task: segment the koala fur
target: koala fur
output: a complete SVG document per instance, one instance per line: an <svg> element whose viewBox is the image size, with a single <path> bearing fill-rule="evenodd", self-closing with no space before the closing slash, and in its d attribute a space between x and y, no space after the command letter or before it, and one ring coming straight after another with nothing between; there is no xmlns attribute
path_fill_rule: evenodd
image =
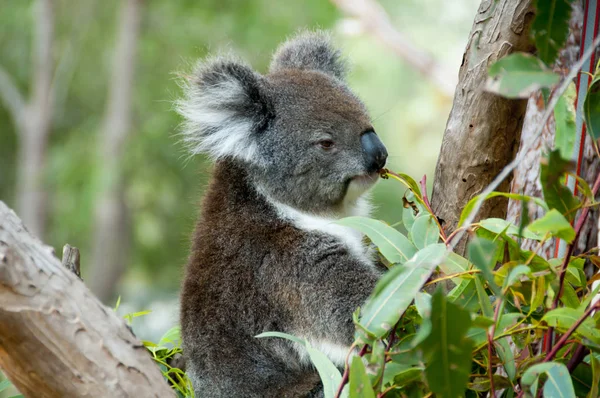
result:
<svg viewBox="0 0 600 398"><path fill-rule="evenodd" d="M375 135L365 107L344 82L346 67L338 51L331 46L328 36L322 33L304 33L283 44L275 54L268 74L262 76L240 61L232 58L215 58L200 64L185 88L185 97L177 106L185 120L184 139L193 153L207 153L216 161L211 183L203 201L201 215L194 234L181 295L181 325L187 368L198 397L288 397L321 395L321 384L303 346L278 338L254 338L267 330L285 332L306 340L323 352L338 366L342 367L354 335L352 314L370 295L382 271L358 232L334 223L338 218L354 215L368 216L370 207L365 192L378 180L377 170L385 164L386 150ZM365 132L380 145L377 162L373 163L361 143Z"/></svg>

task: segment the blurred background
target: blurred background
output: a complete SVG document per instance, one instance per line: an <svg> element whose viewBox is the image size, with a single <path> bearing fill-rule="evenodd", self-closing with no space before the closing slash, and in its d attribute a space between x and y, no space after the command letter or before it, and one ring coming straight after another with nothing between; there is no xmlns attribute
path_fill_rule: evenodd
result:
<svg viewBox="0 0 600 398"><path fill-rule="evenodd" d="M266 72L272 52L287 37L304 28L329 29L353 65L348 83L369 107L376 129L390 151L388 167L420 179L425 173L431 182L463 52L478 4L477 0L321 0L288 1L280 0L2 0L0 19L0 199L17 212L31 230L60 254L66 242L80 249L84 282L110 307L121 297L119 313L152 310L132 323L139 337L152 340L178 322L178 290L201 197L209 179L211 164L203 157L189 158L177 140L179 117L173 110L173 102L182 94L176 80L190 70L197 59L222 50L233 50L261 72ZM383 181L375 188L376 217L393 224L401 219L403 189L394 181Z"/></svg>

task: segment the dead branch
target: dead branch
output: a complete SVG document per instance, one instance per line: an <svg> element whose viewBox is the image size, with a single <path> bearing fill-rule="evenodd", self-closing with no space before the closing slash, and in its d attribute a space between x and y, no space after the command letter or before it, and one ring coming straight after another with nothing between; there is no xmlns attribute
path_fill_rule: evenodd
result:
<svg viewBox="0 0 600 398"><path fill-rule="evenodd" d="M77 276L63 266L53 254L53 250L32 236L15 213L0 201L0 368L26 397L167 397L174 396L147 350L128 328L125 322L110 309L102 305Z"/></svg>

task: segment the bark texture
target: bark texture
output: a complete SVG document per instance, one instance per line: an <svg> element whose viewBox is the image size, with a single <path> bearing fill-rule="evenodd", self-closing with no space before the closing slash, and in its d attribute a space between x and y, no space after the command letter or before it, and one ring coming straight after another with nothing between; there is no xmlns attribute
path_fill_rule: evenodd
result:
<svg viewBox="0 0 600 398"><path fill-rule="evenodd" d="M104 303L113 296L118 282L125 269L129 236L128 213L124 196L124 173L122 163L126 142L132 128L132 100L135 77L135 69L143 0L127 0L122 3L122 11L113 63L104 123L99 139L99 158L101 173L101 190L96 201L94 228L94 244L91 261L91 276L88 281L91 289Z"/></svg>
<svg viewBox="0 0 600 398"><path fill-rule="evenodd" d="M471 31L459 73L459 82L456 90L452 109L448 120L436 169L431 202L434 212L441 218L448 233L455 229L463 207L473 197L480 193L513 158L519 143L519 136L523 122L527 101L507 99L484 91L488 67L502 57L517 51L530 52L533 48L528 37L534 12L531 0L484 0L480 5ZM486 202L479 213L478 219L492 217L506 218L507 199L497 198ZM510 181L505 181L498 190L508 191ZM464 243L456 248L459 254L464 251Z"/></svg>
<svg viewBox="0 0 600 398"><path fill-rule="evenodd" d="M54 257L52 248L44 245L30 233L13 211L0 201L0 367L25 397L168 397L174 395L147 350L117 315L98 301L78 277L61 265L60 261Z"/></svg>

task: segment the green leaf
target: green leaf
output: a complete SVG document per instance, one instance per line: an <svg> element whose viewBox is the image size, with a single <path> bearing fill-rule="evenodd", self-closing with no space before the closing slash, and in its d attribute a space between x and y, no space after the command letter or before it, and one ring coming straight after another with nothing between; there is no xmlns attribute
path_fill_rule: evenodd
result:
<svg viewBox="0 0 600 398"><path fill-rule="evenodd" d="M487 282L490 288L496 296L501 297L502 295L500 288L496 284L494 280L493 273L494 265L495 267L494 255L496 247L495 243L486 239L475 237L469 243L467 248L470 260L477 268L481 270L481 273Z"/></svg>
<svg viewBox="0 0 600 398"><path fill-rule="evenodd" d="M353 228L367 235L372 242L377 246L383 256L391 263L395 263L402 264L409 260L417 251L414 245L406 237L396 230L388 225L380 221L364 217L346 217L335 222L338 224Z"/></svg>
<svg viewBox="0 0 600 398"><path fill-rule="evenodd" d="M600 75L596 75L592 81L585 99L583 113L585 119L587 130L593 140L598 140L600 137Z"/></svg>
<svg viewBox="0 0 600 398"><path fill-rule="evenodd" d="M543 316L542 320L544 321L550 326L557 328L559 331L564 332L579 320L583 314L582 310L564 307L549 311ZM582 323L575 331L575 333L588 339L597 344L600 344L600 331L595 327L595 323L592 318L587 318Z"/></svg>
<svg viewBox="0 0 600 398"><path fill-rule="evenodd" d="M261 338L274 337L283 338L294 342L304 346L307 345L305 341L299 338L289 334L280 332L272 331L270 332L264 332L255 336L255 338Z"/></svg>
<svg viewBox="0 0 600 398"><path fill-rule="evenodd" d="M432 244L438 243L439 239L439 230L437 224L431 215L428 214L417 217L411 229L411 237L414 245L419 249L421 249Z"/></svg>
<svg viewBox="0 0 600 398"><path fill-rule="evenodd" d="M396 386L403 386L407 385L413 381L420 380L424 372L424 368L420 367L411 367L411 368L398 372L394 376L393 381ZM390 364L386 365L386 370L389 365Z"/></svg>
<svg viewBox="0 0 600 398"><path fill-rule="evenodd" d="M580 303L577 294L571 284L567 282L568 283L564 283L562 293L560 297L560 301L567 307L575 309L579 307Z"/></svg>
<svg viewBox="0 0 600 398"><path fill-rule="evenodd" d="M591 384L591 388L586 398L595 398L600 396L599 386L600 382L600 362L595 355L590 355L590 362L592 370L593 379Z"/></svg>
<svg viewBox="0 0 600 398"><path fill-rule="evenodd" d="M516 369L516 365L514 355L510 345L508 341L508 336L495 341L494 346L509 379L514 382L516 378L517 373Z"/></svg>
<svg viewBox="0 0 600 398"><path fill-rule="evenodd" d="M460 282L457 286L452 289L448 295L448 299L452 302L470 311L475 311L479 309L478 297L476 288L474 278L470 279L465 279Z"/></svg>
<svg viewBox="0 0 600 398"><path fill-rule="evenodd" d="M569 0L536 0L535 6L537 12L531 28L532 35L537 49L539 58L548 65L552 65L557 57L559 51L564 45L566 41L569 29L569 20L572 8Z"/></svg>
<svg viewBox="0 0 600 398"><path fill-rule="evenodd" d="M568 243L571 243L575 237L575 231L569 222L560 212L553 208L542 217L532 222L527 228L528 229L533 232L542 235L549 233L554 237L560 238L564 240Z"/></svg>
<svg viewBox="0 0 600 398"><path fill-rule="evenodd" d="M327 398L334 398L340 384L342 380L342 376L337 368L329 359L325 354L318 350L311 347L307 341L306 348L309 354L311 361L317 370L321 379L323 385L324 397Z"/></svg>
<svg viewBox="0 0 600 398"><path fill-rule="evenodd" d="M481 277L477 276L475 279L475 284L480 305L482 310L482 314L487 317L493 318L494 314L492 306L490 302L490 298L485 291L485 290L481 281Z"/></svg>
<svg viewBox="0 0 600 398"><path fill-rule="evenodd" d="M568 187L563 184L561 180L565 173L574 167L572 163L562 158L558 150L555 150L549 153L548 157L544 158L541 164L541 168L540 179L544 198L550 209L555 209L565 216L569 222L573 221L578 207L580 203L578 199L573 194Z"/></svg>
<svg viewBox="0 0 600 398"><path fill-rule="evenodd" d="M544 209L548 210L548 205L542 200L538 198L525 195L516 194L512 193L498 192L492 192L484 199L486 200L497 197L505 197L510 199L523 201L528 202L532 201ZM471 199L463 209L461 213L458 225L462 226L464 222L467 218L473 209L476 203L482 195L477 195Z"/></svg>
<svg viewBox="0 0 600 398"><path fill-rule="evenodd" d="M523 375L521 379L524 388L529 387L533 396L536 396L537 387L537 383L540 375L544 373L548 376L544 386L543 393L545 397L554 397L575 398L575 393L571 377L567 368L564 364L556 362L548 362L531 366Z"/></svg>
<svg viewBox="0 0 600 398"><path fill-rule="evenodd" d="M179 345L181 338L181 330L180 326L174 326L166 332L165 333L160 340L158 344L160 346L164 346L167 344Z"/></svg>
<svg viewBox="0 0 600 398"><path fill-rule="evenodd" d="M537 58L529 54L521 53L515 53L502 58L493 64L489 69L488 73L489 77L486 83L486 90L490 92L510 98L527 98L533 93L544 87L551 87L560 81L560 76L554 73L549 69Z"/></svg>
<svg viewBox="0 0 600 398"><path fill-rule="evenodd" d="M400 318L435 268L443 258L446 252L445 244L433 244L418 252L412 259L401 267L397 266L388 271L389 276L382 278L375 288L374 293L367 301L362 312L360 323L362 327L366 329L376 338L380 338L387 333Z"/></svg>
<svg viewBox="0 0 600 398"><path fill-rule="evenodd" d="M492 232L499 234L503 232L509 235L514 235L519 236L519 230L517 226L510 222L506 220L498 218L490 218L488 219L481 220L478 224L482 227ZM542 239L542 236L531 231L526 229L524 229L522 233L523 237L529 239L538 240L538 241Z"/></svg>
<svg viewBox="0 0 600 398"><path fill-rule="evenodd" d="M418 292L415 297L415 306L421 318L425 319L430 317L431 309L431 297L428 293L422 292Z"/></svg>
<svg viewBox="0 0 600 398"><path fill-rule="evenodd" d="M574 83L571 83L566 91L559 99L554 109L555 127L555 147L564 159L571 159L573 152L576 135L575 112L576 89Z"/></svg>
<svg viewBox="0 0 600 398"><path fill-rule="evenodd" d="M400 178L405 181L405 182L410 188L418 197L422 197L422 194L419 186L413 178L405 174L401 173L397 173Z"/></svg>
<svg viewBox="0 0 600 398"><path fill-rule="evenodd" d="M313 348L308 342L292 335L285 333L271 331L273 332L264 332L254 337L259 338L276 337L286 339L306 347L307 352L321 379L325 398L333 398L337 391L338 387L341 383L342 377L338 369L329 359L325 354L318 350Z"/></svg>
<svg viewBox="0 0 600 398"><path fill-rule="evenodd" d="M445 397L460 397L464 396L470 372L472 342L465 337L471 325L471 318L467 311L448 301L440 288L432 295L432 307L431 318L423 321L430 323L430 333L427 337L419 346L423 353L426 364L425 373L429 387L434 394Z"/></svg>
<svg viewBox="0 0 600 398"><path fill-rule="evenodd" d="M507 277L504 282L503 288L505 289L511 286L516 282L517 282L522 275L531 275L532 273L530 267L526 266L527 265L520 264L511 269Z"/></svg>
<svg viewBox="0 0 600 398"><path fill-rule="evenodd" d="M350 368L349 383L349 394L350 398L375 398L375 394L371 386L370 380L366 373L364 365L361 358L356 355L352 360Z"/></svg>
<svg viewBox="0 0 600 398"><path fill-rule="evenodd" d="M0 392L4 391L5 390L11 386L12 386L12 384L9 379L4 379L6 380L0 381Z"/></svg>

